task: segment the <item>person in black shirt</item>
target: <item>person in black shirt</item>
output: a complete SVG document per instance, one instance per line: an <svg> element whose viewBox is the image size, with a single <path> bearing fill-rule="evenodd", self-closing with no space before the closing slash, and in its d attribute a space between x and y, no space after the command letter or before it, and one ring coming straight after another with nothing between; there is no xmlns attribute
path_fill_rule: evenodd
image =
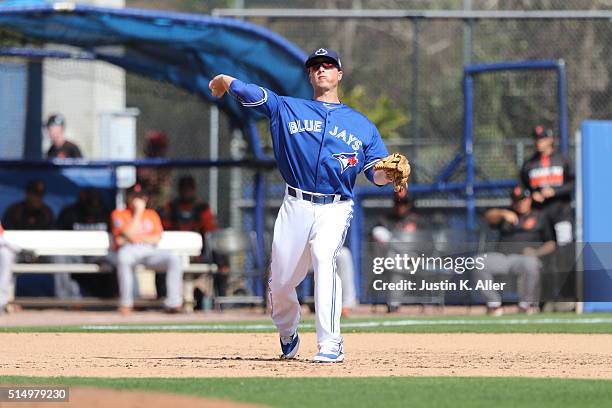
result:
<svg viewBox="0 0 612 408"><path fill-rule="evenodd" d="M56 223L58 229L65 230L90 231L109 231L110 212L105 206L100 191L94 188L85 188L80 191L77 200L62 209ZM78 298L82 296L90 296L106 298L114 297L118 294L117 279L113 274L54 274L56 295L61 298ZM112 261L107 257L59 256L54 256L54 263L97 263L110 267Z"/></svg>
<svg viewBox="0 0 612 408"><path fill-rule="evenodd" d="M540 276L542 264L540 258L553 252L556 248L551 220L546 213L538 209L533 209L531 192L517 185L512 191L511 196L513 201L511 209L494 208L487 211L485 217L487 223L498 230L500 235L499 241L495 252L489 252L483 255L485 267L481 270L475 269L474 273L477 280L493 280L494 275L519 274L518 291L520 312L531 313L538 311L540 284ZM493 290L482 290L481 292L487 303L489 314L498 316L502 314L500 293Z"/></svg>
<svg viewBox="0 0 612 408"><path fill-rule="evenodd" d="M524 162L520 174L523 187L529 189L532 194L535 208L541 208L551 219L554 225L556 240L559 245L564 245L573 241L571 200L574 187L574 181L575 177L573 167L568 158L555 149L553 131L543 126L536 126L533 131L533 135L536 152L531 158Z"/></svg>
<svg viewBox="0 0 612 408"><path fill-rule="evenodd" d="M50 229L53 225L54 218L52 210L42 201L45 193L45 186L43 182L39 180L35 180L28 183L26 190L25 200L11 205L6 211L3 218L2 223L6 229L27 230L41 230Z"/></svg>
<svg viewBox="0 0 612 408"><path fill-rule="evenodd" d="M94 188L84 188L79 193L77 201L63 208L58 217L57 224L58 228L64 230L94 230L109 231L108 221L111 213L105 207L100 192Z"/></svg>
<svg viewBox="0 0 612 408"><path fill-rule="evenodd" d="M65 120L63 116L58 114L56 114L49 117L46 125L48 134L52 144L47 153L47 158L51 159L58 158L56 159L73 158L82 158L81 152L78 146L65 138Z"/></svg>
<svg viewBox="0 0 612 408"><path fill-rule="evenodd" d="M228 258L208 248L208 234L219 229L214 213L208 204L198 198L196 182L193 176L187 174L179 179L177 197L171 200L159 211L163 226L165 230L192 231L200 233L203 239L202 255L191 260L195 262L213 263L218 266L218 272L213 275L213 288L215 296L226 296L229 274L229 262ZM158 297L164 297L166 292L165 281L165 274L159 272L156 276L156 286ZM200 294L195 299L201 299Z"/></svg>
<svg viewBox="0 0 612 408"><path fill-rule="evenodd" d="M414 208L414 201L405 189L404 191L394 194L392 210L379 219L377 225L371 230L371 236L374 242L376 257L392 257L399 253L414 256L421 255L423 247L432 245L431 236L423 242L423 233L428 231L423 219ZM388 313L398 312L402 301L402 293L398 291L385 291L387 308ZM383 278L390 282L395 282L406 277L401 272L387 271Z"/></svg>
<svg viewBox="0 0 612 408"><path fill-rule="evenodd" d="M372 236L375 241L381 243L388 243L394 233L412 233L424 227L423 222L420 216L414 209L414 200L409 196L407 192L394 193L394 204L391 212L385 215L385 217L380 219L377 225L372 229Z"/></svg>

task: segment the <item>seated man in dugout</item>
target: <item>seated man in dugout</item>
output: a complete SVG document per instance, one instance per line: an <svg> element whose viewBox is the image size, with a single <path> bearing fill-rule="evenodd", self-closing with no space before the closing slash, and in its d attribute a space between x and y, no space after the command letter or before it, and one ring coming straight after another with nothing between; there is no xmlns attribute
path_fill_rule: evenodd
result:
<svg viewBox="0 0 612 408"><path fill-rule="evenodd" d="M545 212L532 208L532 198L529 190L516 185L511 192L512 204L511 209L494 208L488 210L485 214L485 219L489 225L498 230L500 235L496 250L484 255L484 269L474 269L474 279L479 280L493 280L494 276L512 274L518 275L518 281L519 311L528 314L538 312L540 289L540 277L542 265L541 258L554 252L556 247L552 221ZM494 290L482 290L481 293L486 301L488 313L495 316L499 316L503 314L501 293Z"/></svg>
<svg viewBox="0 0 612 408"><path fill-rule="evenodd" d="M49 206L44 203L44 198L46 189L43 181L39 180L31 180L26 187L24 200L13 204L6 210L2 222L6 229L25 230L46 230L53 228L54 218L53 212Z"/></svg>
<svg viewBox="0 0 612 408"><path fill-rule="evenodd" d="M61 210L56 223L56 228L62 230L87 231L109 231L109 224L110 212L105 204L101 191L91 187L87 187L80 190L76 201L66 206ZM69 297L73 295L88 297L113 298L117 296L117 282L114 274L103 273L99 274L76 274L55 274L56 280L56 295L60 297ZM115 262L107 256L55 256L54 260L58 263L94 263L106 266ZM62 283L58 283L59 276L64 276ZM58 291L59 287L64 291Z"/></svg>
<svg viewBox="0 0 612 408"><path fill-rule="evenodd" d="M394 256L397 252L393 251L390 242L394 240L404 242L403 234L412 234L428 230L428 226L425 218L420 215L414 206L414 201L413 197L409 195L407 190L398 193L394 193L393 200L393 206L391 210L378 219L376 226L371 230L371 236L376 245L377 256ZM394 313L399 311L402 301L403 294L399 291L386 291L387 312ZM420 248L414 248L410 243L407 247L404 243L402 246L402 251L410 252L411 256L417 256L421 254ZM402 278L402 275L393 271L388 271L386 279L390 281L396 281ZM427 245L430 243L424 242L422 243Z"/></svg>
<svg viewBox="0 0 612 408"><path fill-rule="evenodd" d="M156 270L164 270L166 274L166 280L167 296L164 302L166 313L177 313L182 311L182 303L183 271L179 257L169 251L159 249L157 245L161 239L163 228L160 218L156 211L146 208L148 197L141 185L137 184L126 191L126 198L127 208L114 210L111 216L111 226L114 239L114 247L117 252L117 269L120 297L119 313L126 315L133 311L134 295L134 268L140 264Z"/></svg>
<svg viewBox="0 0 612 408"><path fill-rule="evenodd" d="M192 258L193 263L213 263L217 265L219 273L213 274L213 287L214 293L207 293L208 296L226 296L229 272L229 262L226 256L221 255L209 247L208 234L218 230L216 218L210 206L198 198L197 186L194 177L190 175L184 175L178 181L178 187L177 196L166 204L164 208L160 210L163 225L165 230L188 231L196 232L202 235L203 245L201 256ZM156 274L156 287L159 295L166 292L162 274Z"/></svg>

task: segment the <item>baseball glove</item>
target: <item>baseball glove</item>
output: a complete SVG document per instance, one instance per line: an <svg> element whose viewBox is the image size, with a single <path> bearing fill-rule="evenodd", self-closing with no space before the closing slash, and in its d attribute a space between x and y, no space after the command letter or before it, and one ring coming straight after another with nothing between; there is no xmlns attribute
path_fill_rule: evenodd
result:
<svg viewBox="0 0 612 408"><path fill-rule="evenodd" d="M399 153L394 153L376 162L374 169L377 170L384 170L387 178L393 182L395 192L401 191L401 189L406 187L411 170L411 168L408 159L403 155Z"/></svg>

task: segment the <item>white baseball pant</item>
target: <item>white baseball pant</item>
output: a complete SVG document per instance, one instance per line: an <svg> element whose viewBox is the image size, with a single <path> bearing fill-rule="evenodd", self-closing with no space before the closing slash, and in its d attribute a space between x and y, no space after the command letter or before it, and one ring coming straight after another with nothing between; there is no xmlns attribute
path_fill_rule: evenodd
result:
<svg viewBox="0 0 612 408"><path fill-rule="evenodd" d="M519 305L529 306L538 304L540 291L540 273L542 264L540 259L534 256L530 256L519 254L504 254L495 252L491 252L481 256L485 259L485 268L481 270L475 269L473 272L475 278L479 280L493 280L495 275L501 275L514 274L518 275L518 285ZM498 307L502 305L502 296L498 291L492 290L480 290L489 307Z"/></svg>
<svg viewBox="0 0 612 408"><path fill-rule="evenodd" d="M11 268L16 258L16 253L11 249L6 246L0 245L0 309L6 306L8 302L12 300L11 298L13 293L14 282Z"/></svg>
<svg viewBox="0 0 612 408"><path fill-rule="evenodd" d="M300 318L300 306L296 292L296 288L305 277L312 263L314 272L315 288L316 330L318 346L321 348L334 346L342 341L340 333L340 320L342 305L342 294L341 281L336 271L336 260L343 245L352 216L353 204L352 200L326 204L315 204L286 194L275 223L271 260L271 274L269 284L272 318L281 336L290 336L296 331Z"/></svg>
<svg viewBox="0 0 612 408"><path fill-rule="evenodd" d="M343 246L337 258L337 271L342 283L342 306L351 308L357 306L357 301L354 278L355 271L353 262L352 253L348 247Z"/></svg>
<svg viewBox="0 0 612 408"><path fill-rule="evenodd" d="M183 286L183 272L181 263L179 257L169 251L160 249L155 246L147 244L126 244L119 249L117 253L117 268L120 296L120 304L123 306L133 306L134 268L137 265L142 264L155 270L166 271L166 278L167 296L165 300L165 306L169 308L180 307L183 302L182 290Z"/></svg>

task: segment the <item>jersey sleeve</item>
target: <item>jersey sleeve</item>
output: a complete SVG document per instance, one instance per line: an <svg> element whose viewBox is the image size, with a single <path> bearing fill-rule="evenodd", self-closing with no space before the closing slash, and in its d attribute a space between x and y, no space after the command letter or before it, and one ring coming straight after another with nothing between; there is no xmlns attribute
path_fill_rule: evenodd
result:
<svg viewBox="0 0 612 408"><path fill-rule="evenodd" d="M201 231L204 233L214 231L218 229L215 217L210 207L207 206L200 209L199 214Z"/></svg>
<svg viewBox="0 0 612 408"><path fill-rule="evenodd" d="M571 197L574 190L575 182L575 176L574 167L570 160L567 157L563 156L564 160L563 159L564 178L563 185L558 187L554 188L555 192L555 196L560 197Z"/></svg>
<svg viewBox="0 0 612 408"><path fill-rule="evenodd" d="M151 232L151 236L161 236L163 232L164 229L159 215L155 210L149 209L147 217L150 219L153 224L153 228Z"/></svg>
<svg viewBox="0 0 612 408"><path fill-rule="evenodd" d="M276 94L268 89L252 84L248 84L240 80L236 79L230 84L229 93L240 102L242 106L254 109L270 118L278 112L280 97Z"/></svg>
<svg viewBox="0 0 612 408"><path fill-rule="evenodd" d="M381 159L389 155L388 151L382 140L382 138L376 127L372 124L373 131L372 136L370 143L366 146L364 150L365 158L365 163L363 169L365 175L370 182L374 183L374 165Z"/></svg>

